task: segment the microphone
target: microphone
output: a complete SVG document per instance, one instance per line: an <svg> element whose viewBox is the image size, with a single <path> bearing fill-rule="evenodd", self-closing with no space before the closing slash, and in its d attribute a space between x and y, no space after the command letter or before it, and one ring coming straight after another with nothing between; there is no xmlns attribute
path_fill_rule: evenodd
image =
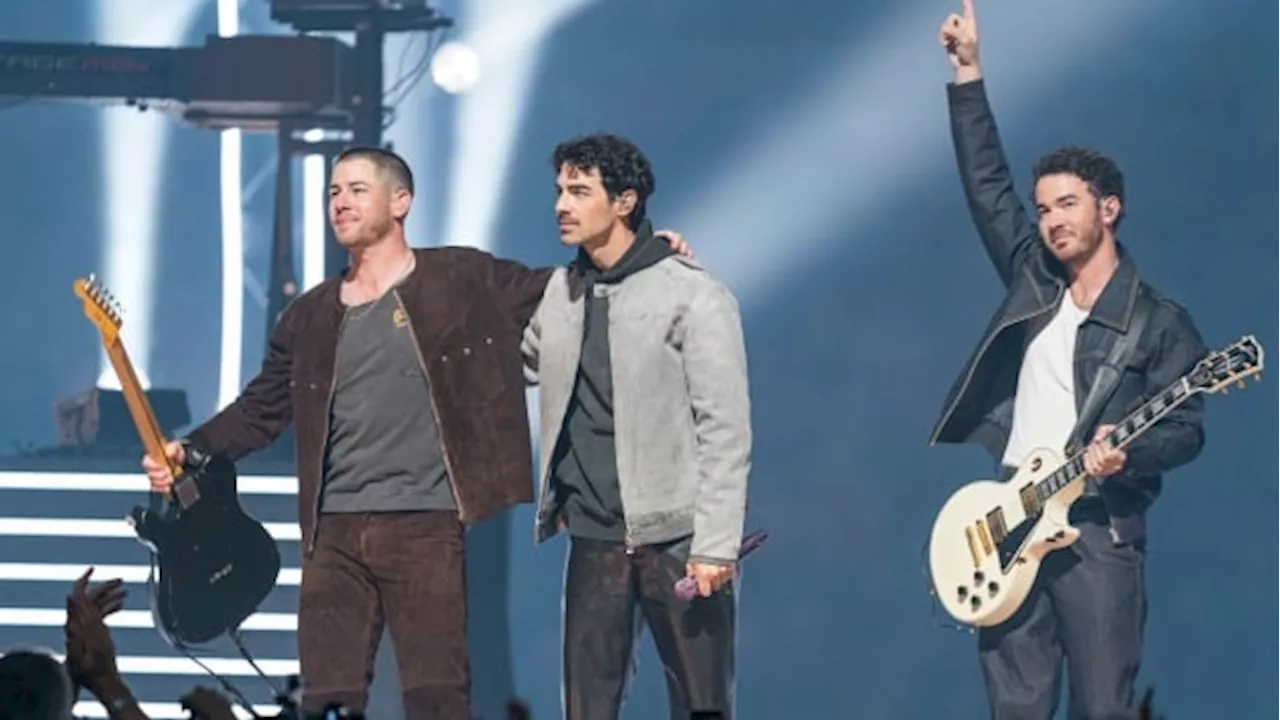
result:
<svg viewBox="0 0 1280 720"><path fill-rule="evenodd" d="M763 544L768 537L767 532L761 530L752 533L745 538L741 544L738 559L739 563ZM686 602L693 600L697 593L697 583L693 578L685 576L674 584L675 595Z"/></svg>

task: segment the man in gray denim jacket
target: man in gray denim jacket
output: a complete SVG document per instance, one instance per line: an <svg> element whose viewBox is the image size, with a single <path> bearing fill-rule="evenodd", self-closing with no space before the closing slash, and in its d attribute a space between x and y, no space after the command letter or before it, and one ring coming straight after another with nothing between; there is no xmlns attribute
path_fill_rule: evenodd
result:
<svg viewBox="0 0 1280 720"><path fill-rule="evenodd" d="M568 720L616 719L631 670L634 640L641 616L650 627L667 674L672 718L732 716L736 601L732 580L743 529L752 443L745 351L737 302L728 290L695 261L676 255L667 244L655 239L645 215L645 202L655 186L649 163L632 143L612 135L594 135L560 144L551 161L558 174L556 210L563 244L579 248L575 262L554 272L540 306L526 330L524 346L530 381L541 385L540 484L536 532L539 543L567 528L570 540L564 595L563 671L565 714ZM697 581L698 597L688 604L675 595L674 584L686 575Z"/></svg>

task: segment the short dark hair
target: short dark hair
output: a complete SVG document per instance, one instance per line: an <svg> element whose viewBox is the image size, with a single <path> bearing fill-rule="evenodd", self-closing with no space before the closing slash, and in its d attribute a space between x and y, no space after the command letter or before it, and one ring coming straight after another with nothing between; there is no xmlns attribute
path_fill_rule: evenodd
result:
<svg viewBox="0 0 1280 720"><path fill-rule="evenodd" d="M353 159L364 159L374 164L380 172L388 176L396 187L404 187L412 196L414 192L414 181L412 172L407 163L401 156L387 149L367 146L355 146L345 149L334 161L334 165Z"/></svg>
<svg viewBox="0 0 1280 720"><path fill-rule="evenodd" d="M72 704L73 684L62 663L47 653L34 650L16 650L0 656L0 716L48 719L63 717Z"/></svg>
<svg viewBox="0 0 1280 720"><path fill-rule="evenodd" d="M575 138L559 144L552 154L551 163L554 170L558 171L566 164L580 171L596 170L599 174L608 197L613 200L626 190L633 190L637 196L636 206L626 221L631 229L635 230L646 217L646 200L655 192L656 184L653 172L649 161L634 143L620 136L602 133Z"/></svg>
<svg viewBox="0 0 1280 720"><path fill-rule="evenodd" d="M1119 199L1121 208L1112 228L1118 228L1124 215L1124 182L1122 173L1115 162L1109 157L1094 149L1072 146L1068 146L1057 150L1040 158L1033 167L1033 202L1034 200L1034 188L1041 178L1048 175L1063 174L1074 175L1086 183L1090 191L1098 200L1113 195Z"/></svg>

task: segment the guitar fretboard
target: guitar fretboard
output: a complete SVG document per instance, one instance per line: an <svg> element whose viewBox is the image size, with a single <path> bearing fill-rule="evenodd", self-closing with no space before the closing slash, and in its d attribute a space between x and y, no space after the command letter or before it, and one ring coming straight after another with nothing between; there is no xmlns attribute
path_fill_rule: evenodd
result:
<svg viewBox="0 0 1280 720"><path fill-rule="evenodd" d="M1114 448L1122 449L1152 426L1173 409L1192 395L1190 387L1185 378L1180 378L1117 424L1108 437ZM1063 466L1036 484L1036 496L1042 503L1074 481L1086 474L1084 463L1085 452L1081 450L1070 458Z"/></svg>

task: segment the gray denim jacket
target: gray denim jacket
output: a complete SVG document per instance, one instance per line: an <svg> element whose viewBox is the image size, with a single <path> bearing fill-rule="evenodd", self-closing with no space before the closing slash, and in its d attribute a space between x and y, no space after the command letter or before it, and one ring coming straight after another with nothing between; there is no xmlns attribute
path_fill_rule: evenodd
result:
<svg viewBox="0 0 1280 720"><path fill-rule="evenodd" d="M731 292L694 260L673 255L614 284L594 286L595 292L609 296L609 333L614 392L616 450L628 548L664 542L691 535L690 561L724 564L736 562L743 531L752 440L746 359L739 307ZM535 541L544 542L559 530L549 478L551 460L573 391L583 337L584 299L571 297L568 270L560 267L550 279L543 300L524 333L523 348L528 382L540 385L540 479Z"/></svg>

